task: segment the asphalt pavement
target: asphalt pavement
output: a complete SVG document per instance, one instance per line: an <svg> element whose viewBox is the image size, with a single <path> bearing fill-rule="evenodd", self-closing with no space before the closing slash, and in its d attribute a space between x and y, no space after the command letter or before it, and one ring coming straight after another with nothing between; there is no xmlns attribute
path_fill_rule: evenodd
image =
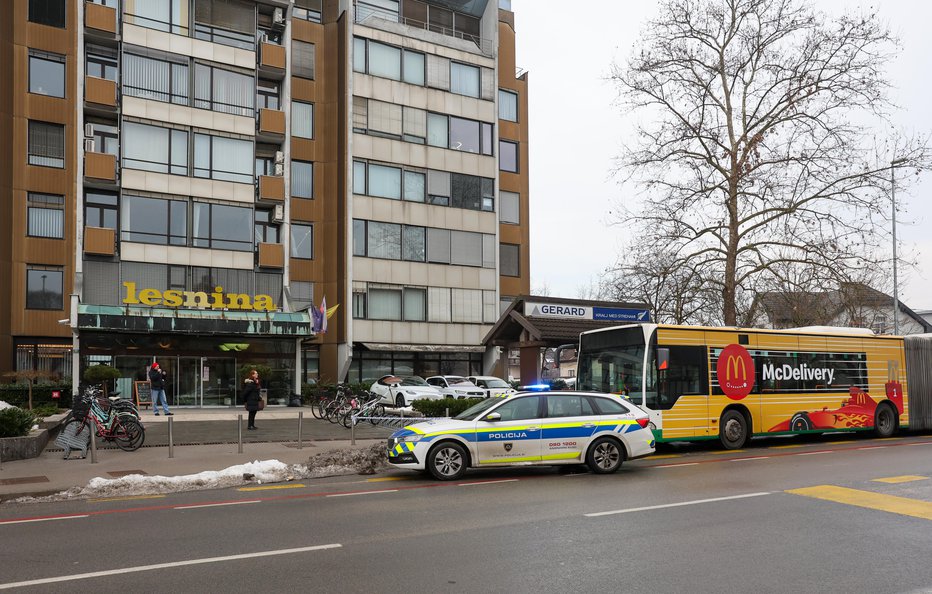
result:
<svg viewBox="0 0 932 594"><path fill-rule="evenodd" d="M316 454L351 448L366 448L385 439L395 429L362 422L355 430L356 445L352 444L351 431L338 424L314 418L309 407L291 408L269 408L257 414L255 431L246 430L247 412L239 409L186 409L175 407L172 416L154 415L150 410L140 413L147 434L142 448L132 452L121 451L112 443L99 443L95 463L91 452L82 460L79 451L72 451L70 459L63 459L64 450L55 443L54 431L42 454L37 458L13 461L0 461L0 501L26 496L49 495L75 487L85 486L92 478L117 478L129 474L183 476L260 460L278 460L287 464L303 463ZM171 421L171 448L169 448L169 421ZM240 433L242 437L242 453L240 453ZM299 443L299 413L301 438Z"/></svg>

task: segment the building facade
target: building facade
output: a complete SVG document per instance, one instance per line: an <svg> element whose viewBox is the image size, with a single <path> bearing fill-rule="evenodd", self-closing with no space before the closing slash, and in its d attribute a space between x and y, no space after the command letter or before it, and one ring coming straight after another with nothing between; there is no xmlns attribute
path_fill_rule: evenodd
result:
<svg viewBox="0 0 932 594"><path fill-rule="evenodd" d="M482 339L510 299L529 290L527 74L516 76L514 14L494 0L13 0L0 4L0 136L12 152L0 165L0 216L9 231L0 240L0 296L0 371L31 368L74 379L89 365L106 362L123 372L117 386L128 394L154 360L169 372L169 397L179 405L235 406L243 367L262 366L272 402L283 402L306 381L367 381L385 374L479 373L494 366L498 350L481 347ZM323 333L311 314L325 303L332 310Z"/></svg>

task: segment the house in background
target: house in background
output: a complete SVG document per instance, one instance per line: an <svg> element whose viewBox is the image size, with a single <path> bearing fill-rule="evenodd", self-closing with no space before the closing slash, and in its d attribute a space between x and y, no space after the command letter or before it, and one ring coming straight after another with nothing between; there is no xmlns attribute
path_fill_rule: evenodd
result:
<svg viewBox="0 0 932 594"><path fill-rule="evenodd" d="M758 295L755 305L757 312L756 325L778 329L820 325L871 328L876 334L890 334L894 333L893 306L893 297L860 283L846 283L836 290L821 292L766 292ZM898 316L899 334L904 335L932 332L932 322L906 306L903 302L899 302Z"/></svg>

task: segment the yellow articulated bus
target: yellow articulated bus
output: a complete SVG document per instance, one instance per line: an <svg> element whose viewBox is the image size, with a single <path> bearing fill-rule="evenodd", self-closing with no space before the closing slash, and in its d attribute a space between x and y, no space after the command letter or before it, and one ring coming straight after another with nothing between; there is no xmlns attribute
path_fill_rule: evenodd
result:
<svg viewBox="0 0 932 594"><path fill-rule="evenodd" d="M840 431L872 430L884 438L909 424L910 416L903 337L874 335L869 329L824 327L772 330L641 324L590 331L581 334L576 389L622 394L649 412L656 440L661 442L718 438L726 449L742 448L751 436Z"/></svg>

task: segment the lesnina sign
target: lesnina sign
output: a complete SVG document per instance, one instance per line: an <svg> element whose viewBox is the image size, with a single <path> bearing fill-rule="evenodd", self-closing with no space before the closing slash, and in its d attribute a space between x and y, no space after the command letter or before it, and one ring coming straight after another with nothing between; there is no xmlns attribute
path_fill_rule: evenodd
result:
<svg viewBox="0 0 932 594"><path fill-rule="evenodd" d="M587 320L600 320L624 322L650 322L649 310L600 307L592 307L556 304L551 304L527 302L524 307L525 316L552 317Z"/></svg>

